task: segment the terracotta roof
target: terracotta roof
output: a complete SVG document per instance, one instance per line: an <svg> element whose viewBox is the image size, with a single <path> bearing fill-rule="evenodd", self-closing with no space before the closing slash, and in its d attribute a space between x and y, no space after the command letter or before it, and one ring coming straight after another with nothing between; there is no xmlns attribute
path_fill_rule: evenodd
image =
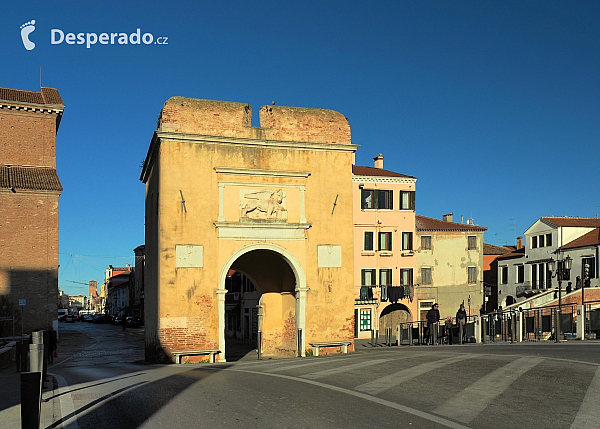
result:
<svg viewBox="0 0 600 429"><path fill-rule="evenodd" d="M374 168L375 167L358 166L352 165L352 174L359 176L377 176L396 177L411 178L415 178L412 176L405 175L382 169Z"/></svg>
<svg viewBox="0 0 600 429"><path fill-rule="evenodd" d="M500 256L495 260L508 259L515 258L524 256L525 252L525 248L523 247L521 248L516 250Z"/></svg>
<svg viewBox="0 0 600 429"><path fill-rule="evenodd" d="M600 228L597 228L562 246L561 249L570 249L580 247L592 246L600 244Z"/></svg>
<svg viewBox="0 0 600 429"><path fill-rule="evenodd" d="M23 167L0 165L0 188L8 188L34 190L62 191L63 189L55 169L44 167Z"/></svg>
<svg viewBox="0 0 600 429"><path fill-rule="evenodd" d="M510 253L511 253L511 249L506 247L501 247L486 243L484 243L483 246L483 254L486 255L504 255Z"/></svg>
<svg viewBox="0 0 600 429"><path fill-rule="evenodd" d="M546 222L554 225L558 227L600 227L600 218L590 218L568 217L542 217L541 219Z"/></svg>
<svg viewBox="0 0 600 429"><path fill-rule="evenodd" d="M48 88L42 87L40 92L34 91L30 91L7 88L0 88L0 100L3 100L11 102L17 102L44 105L56 105L64 107L63 102L57 89L53 88Z"/></svg>
<svg viewBox="0 0 600 429"><path fill-rule="evenodd" d="M416 215L415 218L416 229L419 231L484 231L488 228L474 225L461 224L457 223L444 221L426 217L418 215Z"/></svg>

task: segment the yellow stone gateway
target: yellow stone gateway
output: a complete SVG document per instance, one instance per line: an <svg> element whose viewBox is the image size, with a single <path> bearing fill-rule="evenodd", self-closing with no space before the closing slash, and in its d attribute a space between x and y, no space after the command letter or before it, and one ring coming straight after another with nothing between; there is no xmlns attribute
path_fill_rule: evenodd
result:
<svg viewBox="0 0 600 429"><path fill-rule="evenodd" d="M348 119L331 110L270 106L260 108L260 127L251 127L252 110L249 104L173 97L164 104L144 165L140 180L146 184L145 300L146 316L146 360L151 361L173 360L174 355L191 354L182 362L206 359L205 353L221 362L234 357L231 350L247 343L255 349L259 330L262 336L261 351L264 356L305 356L311 342L352 341L354 336L352 164L357 146L352 144Z"/></svg>

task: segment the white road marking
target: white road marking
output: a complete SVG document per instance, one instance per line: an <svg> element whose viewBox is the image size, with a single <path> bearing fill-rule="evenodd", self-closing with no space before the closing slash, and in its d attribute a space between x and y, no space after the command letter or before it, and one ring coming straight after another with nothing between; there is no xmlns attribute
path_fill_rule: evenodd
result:
<svg viewBox="0 0 600 429"><path fill-rule="evenodd" d="M571 429L597 428L599 423L598 418L598 411L600 408L600 366L596 371L594 376L588 388L574 421L571 426Z"/></svg>
<svg viewBox="0 0 600 429"><path fill-rule="evenodd" d="M394 387L406 381L420 376L426 373L463 360L472 358L478 356L473 354L464 354L445 359L429 362L419 365L407 368L402 370L371 381L358 386L353 389L370 394L377 394Z"/></svg>
<svg viewBox="0 0 600 429"><path fill-rule="evenodd" d="M375 360L368 360L361 362L353 364L316 372L311 373L301 376L302 378L313 379L323 378L331 375L346 372L351 371L355 369L376 365L393 360L391 359L377 359Z"/></svg>
<svg viewBox="0 0 600 429"><path fill-rule="evenodd" d="M268 374L268 373L231 368L230 371L234 371L265 376L274 377L296 381L339 392L365 400L410 414L415 416L453 429L469 429L468 427L458 423L409 407L363 393L340 387L330 385L317 381L279 374Z"/></svg>
<svg viewBox="0 0 600 429"><path fill-rule="evenodd" d="M492 372L481 378L434 410L434 413L455 419L464 423L469 423L491 403L495 398L501 394L515 381L522 375L543 361L545 359L539 358L522 357Z"/></svg>

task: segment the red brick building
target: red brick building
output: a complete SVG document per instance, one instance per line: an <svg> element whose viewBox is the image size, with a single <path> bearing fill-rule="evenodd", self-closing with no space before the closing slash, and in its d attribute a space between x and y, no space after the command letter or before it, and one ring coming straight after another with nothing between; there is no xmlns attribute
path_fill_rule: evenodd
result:
<svg viewBox="0 0 600 429"><path fill-rule="evenodd" d="M40 92L0 88L0 299L19 310L19 300L26 300L23 309L24 331L29 332L36 329L49 329L57 316L58 300L58 202L62 187L56 171L56 136L64 108L62 100L57 90L52 88L41 88Z"/></svg>

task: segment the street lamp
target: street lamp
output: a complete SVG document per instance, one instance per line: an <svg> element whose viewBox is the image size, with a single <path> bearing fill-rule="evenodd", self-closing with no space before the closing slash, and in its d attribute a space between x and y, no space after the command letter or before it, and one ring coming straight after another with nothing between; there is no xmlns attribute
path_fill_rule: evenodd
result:
<svg viewBox="0 0 600 429"><path fill-rule="evenodd" d="M559 334L561 330L561 326L560 322L562 309L562 281L571 267L572 258L568 256L564 259L562 259L562 252L557 248L557 262L552 257L548 264L548 268L550 272L551 277L557 277L558 283L558 291L559 303L558 312L556 317L557 325L555 333L555 341L558 342L559 340ZM554 272L554 275L551 273Z"/></svg>

